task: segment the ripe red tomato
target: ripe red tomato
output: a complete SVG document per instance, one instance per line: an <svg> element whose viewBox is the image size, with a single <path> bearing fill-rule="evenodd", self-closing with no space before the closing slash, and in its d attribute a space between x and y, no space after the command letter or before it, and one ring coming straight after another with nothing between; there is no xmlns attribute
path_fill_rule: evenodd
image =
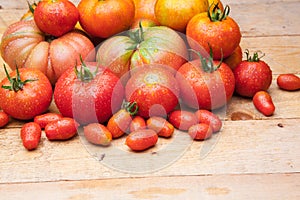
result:
<svg viewBox="0 0 300 200"><path fill-rule="evenodd" d="M80 24L85 31L89 34L96 37L107 38L123 31L127 30L131 25L133 21L135 13L135 6L133 0L107 0L103 1L95 0L81 0L78 5L77 9L78 8L80 16L79 20Z"/></svg>
<svg viewBox="0 0 300 200"><path fill-rule="evenodd" d="M130 124L129 128L130 132L133 132L139 130L146 129L147 126L146 123L145 119L140 116L134 116Z"/></svg>
<svg viewBox="0 0 300 200"><path fill-rule="evenodd" d="M291 91L299 90L300 88L300 78L294 74L280 74L277 78L277 85L278 85L280 89Z"/></svg>
<svg viewBox="0 0 300 200"><path fill-rule="evenodd" d="M208 124L204 123L200 123L192 126L188 129L188 133L191 137L192 139L197 140L203 140L207 139L211 137L213 132L211 127Z"/></svg>
<svg viewBox="0 0 300 200"><path fill-rule="evenodd" d="M223 60L223 62L225 62L233 71L237 66L237 65L241 63L243 58L243 55L241 46L239 45L234 51L233 53Z"/></svg>
<svg viewBox="0 0 300 200"><path fill-rule="evenodd" d="M9 117L5 112L1 111L0 112L0 128L1 128L7 125L9 121Z"/></svg>
<svg viewBox="0 0 300 200"><path fill-rule="evenodd" d="M129 80L126 85L125 92L126 100L130 102L136 102L139 108L138 113L141 117L147 118L151 116L166 116L170 112L176 107L178 103L179 93L179 88L176 80L171 72L167 69L163 68L159 65L148 65L150 66L138 68L137 70Z"/></svg>
<svg viewBox="0 0 300 200"><path fill-rule="evenodd" d="M198 123L198 120L196 115L192 112L187 111L183 110L174 110L176 111L172 111L169 115L168 120L174 127L180 129L178 130L183 130L185 131L189 129L192 126Z"/></svg>
<svg viewBox="0 0 300 200"><path fill-rule="evenodd" d="M63 116L73 118L80 124L87 124L95 122L104 123L111 117L113 113L120 109L124 96L124 88L119 79L111 71L100 66L98 68L96 63L87 63L76 67L76 71L74 68L70 68L60 77L55 86L54 93L54 101L58 109Z"/></svg>
<svg viewBox="0 0 300 200"><path fill-rule="evenodd" d="M242 61L234 70L235 82L235 89L236 93L242 96L249 97L253 97L255 93L262 90L266 91L270 87L272 80L272 72L268 64L260 59L257 52L254 53L253 57L249 56L249 52L250 51L246 50L247 59Z"/></svg>
<svg viewBox="0 0 300 200"><path fill-rule="evenodd" d="M212 130L214 133L220 131L222 127L222 122L219 117L212 112L202 109L200 109L196 111L195 114L197 116L198 122L208 124L212 129Z"/></svg>
<svg viewBox="0 0 300 200"><path fill-rule="evenodd" d="M20 136L24 147L28 150L33 150L37 148L40 141L41 135L41 129L39 125L37 123L33 122L28 122L23 125L20 131Z"/></svg>
<svg viewBox="0 0 300 200"><path fill-rule="evenodd" d="M80 55L84 61L95 61L95 51L93 43L80 31L72 31L56 39L47 36L38 28L33 20L28 21L19 21L8 26L2 37L0 48L2 58L9 66L13 71L16 67L23 68L36 68L43 72L48 78L53 85L58 78L64 71L70 67L74 67L77 63L80 64Z"/></svg>
<svg viewBox="0 0 300 200"><path fill-rule="evenodd" d="M231 98L233 94L235 85L235 81L234 76L232 70L228 66L228 65L219 61L213 61L211 56L210 58L206 58L200 57L201 58L186 63L181 66L176 74L176 78L179 84L180 88L181 98L185 104L192 108L198 109L200 108L204 109L211 110L224 106Z"/></svg>
<svg viewBox="0 0 300 200"><path fill-rule="evenodd" d="M77 129L79 125L74 119L66 117L63 117L62 119L48 123L45 128L45 133L48 140L67 140L75 136L77 132Z"/></svg>
<svg viewBox="0 0 300 200"><path fill-rule="evenodd" d="M210 48L212 48L214 59L218 59L225 58L232 54L237 47L239 46L241 38L241 34L239 26L235 21L235 20L228 16L229 12L229 8L227 5L222 12L218 8L213 12L201 13L196 15L189 21L187 25L186 32L188 42L192 49L199 51L203 49L208 53L210 52Z"/></svg>
<svg viewBox="0 0 300 200"><path fill-rule="evenodd" d="M157 133L153 130L149 129L144 129L146 130L140 130L130 133L126 138L125 143L131 150L136 151L142 151L147 149L153 146L157 143L158 139L158 137Z"/></svg>
<svg viewBox="0 0 300 200"><path fill-rule="evenodd" d="M255 94L253 97L253 103L257 110L264 114L265 116L269 116L273 115L273 114L275 110L275 106L272 100L272 98L268 92L264 91L260 91L256 93Z"/></svg>
<svg viewBox="0 0 300 200"><path fill-rule="evenodd" d="M47 110L52 100L52 93L53 93L51 84L46 76L40 71L36 69L27 68L17 69L12 71L9 75L5 67L7 77L2 80L0 84L0 107L9 115L14 118L22 120L27 120L31 119Z"/></svg>
<svg viewBox="0 0 300 200"><path fill-rule="evenodd" d="M39 1L35 9L34 10L34 20L37 25L39 29L48 34L58 37L74 29L74 28L76 24L79 19L79 13L76 7L71 1L65 0L57 0L53 1L45 0L41 0L43 1Z"/></svg>
<svg viewBox="0 0 300 200"><path fill-rule="evenodd" d="M167 138L172 136L174 132L174 126L164 118L155 116L151 117L146 121L147 125L148 128L154 130L158 135L158 136Z"/></svg>
<svg viewBox="0 0 300 200"><path fill-rule="evenodd" d="M86 126L82 127L84 128L84 135L87 140L88 141L93 144L106 146L110 145L110 144L112 140L112 135L108 129L103 125L98 123L91 123Z"/></svg>
<svg viewBox="0 0 300 200"><path fill-rule="evenodd" d="M57 121L63 118L63 116L61 114L57 113L44 113L46 114L39 115L34 117L34 122L35 122L40 125L40 126L42 129L45 128L46 125L51 122L56 121Z"/></svg>

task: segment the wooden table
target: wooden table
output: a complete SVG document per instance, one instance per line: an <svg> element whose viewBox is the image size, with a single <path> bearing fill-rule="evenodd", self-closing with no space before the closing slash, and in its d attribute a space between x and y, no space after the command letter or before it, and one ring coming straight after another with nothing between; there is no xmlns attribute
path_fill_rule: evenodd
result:
<svg viewBox="0 0 300 200"><path fill-rule="evenodd" d="M12 120L8 126L0 130L0 199L103 199L169 199L300 199L300 91L290 92L279 90L276 84L276 77L282 73L294 73L300 76L300 23L299 16L300 0L223 0L222 2L231 6L231 15L239 24L243 35L241 45L243 50L247 48L251 51L260 50L267 55L263 58L271 66L273 73L273 82L269 90L276 106L276 113L270 117L265 117L255 109L250 99L234 97L224 112L223 125L222 131L206 142L194 142L185 148L182 154L178 156L169 163L158 165L152 161L163 154L159 146L144 154L140 154L134 159L127 159L122 156L100 153L104 151L99 146L97 158L88 152L81 137L77 136L71 140L64 142L49 142L43 134L38 150L29 152L24 149L19 136L20 128L24 122ZM0 34L4 32L8 24L18 20L26 10L26 1L19 0L9 1L1 0L0 19ZM248 114L249 120L237 120L236 113ZM147 171L141 168L145 162L154 168ZM170 157L177 153L176 149L168 148ZM5 76L1 66L0 75L1 79ZM202 151L208 146L207 152ZM115 163L105 162L107 160Z"/></svg>

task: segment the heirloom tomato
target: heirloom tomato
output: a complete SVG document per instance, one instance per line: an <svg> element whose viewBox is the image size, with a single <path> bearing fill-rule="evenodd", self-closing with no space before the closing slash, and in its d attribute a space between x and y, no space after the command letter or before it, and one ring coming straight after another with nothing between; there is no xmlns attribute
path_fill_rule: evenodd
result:
<svg viewBox="0 0 300 200"><path fill-rule="evenodd" d="M75 26L79 19L79 13L75 5L71 1L67 0L42 0L37 3L36 9L35 7L34 12L34 20L40 30L48 34L58 37L74 29Z"/></svg>
<svg viewBox="0 0 300 200"><path fill-rule="evenodd" d="M199 13L205 12L207 11L209 6L208 1L209 0L179 0L181 1L173 0L157 0L156 4L155 5L155 14L157 19L161 26L162 25L167 26L175 30L179 31L184 32L187 24L191 18L195 15Z"/></svg>
<svg viewBox="0 0 300 200"><path fill-rule="evenodd" d="M67 68L75 66L77 62L80 63L80 54L85 61L93 61L95 58L95 52L93 43L80 31L72 31L58 38L53 38L46 35L38 28L33 20L21 21L11 24L3 34L0 47L1 55L5 62L9 65L11 69L26 67L27 68L36 68L43 72L48 78L53 85L58 78Z"/></svg>
<svg viewBox="0 0 300 200"><path fill-rule="evenodd" d="M135 12L134 21L137 21L145 19L151 20L154 23L158 25L159 23L157 19L156 20L155 11L155 4L157 0L133 0L135 5Z"/></svg>
<svg viewBox="0 0 300 200"><path fill-rule="evenodd" d="M138 115L147 118L151 116L166 116L170 112L176 107L178 103L179 93L179 88L176 80L173 74L167 69L162 68L161 65L153 64L146 67L142 67L137 69L136 74L135 72L128 81L126 85L125 90L126 100L130 102L136 102L138 106Z"/></svg>
<svg viewBox="0 0 300 200"><path fill-rule="evenodd" d="M209 52L211 47L212 48L214 59L218 59L225 58L232 54L237 47L239 46L241 38L241 34L239 26L232 18L228 16L230 8L227 6L223 9L225 10L221 12L217 5L212 12L206 12L195 15L187 24L186 33L188 42L192 49L199 51L203 49Z"/></svg>
<svg viewBox="0 0 300 200"><path fill-rule="evenodd" d="M54 101L58 109L63 116L73 118L80 124L86 124L98 122L101 123L105 122L111 117L113 113L120 109L124 95L124 88L119 79L109 70L94 63L82 63L82 65L66 70L56 83L54 91Z"/></svg>
<svg viewBox="0 0 300 200"><path fill-rule="evenodd" d="M77 9L78 8L80 16L79 20L80 24L85 31L89 34L93 36L103 38L107 38L130 28L131 24L133 23L135 12L135 6L133 0L100 0L102 1L96 0L81 0L78 5Z"/></svg>
<svg viewBox="0 0 300 200"><path fill-rule="evenodd" d="M47 110L52 100L52 93L53 93L51 84L46 76L40 71L36 69L27 69L25 68L21 69L17 69L8 74L6 67L5 69L7 77L3 79L0 85L0 106L3 110L7 114L14 118L22 120L27 120L31 119Z"/></svg>
<svg viewBox="0 0 300 200"><path fill-rule="evenodd" d="M235 86L235 79L232 71L229 66L221 61L213 60L213 56L211 51L209 58L204 57L199 53L200 58L195 60L190 61L182 65L177 72L176 77L180 87L181 98L185 104L192 108L198 109L201 108L211 110L219 108L225 105L231 98L233 94Z"/></svg>
<svg viewBox="0 0 300 200"><path fill-rule="evenodd" d="M147 64L152 64L154 63L159 64L163 67L173 68L175 72L187 59L187 48L185 43L178 33L168 27L158 26L145 28L141 27L127 32L128 35L118 35L110 38L103 42L98 49L96 58L99 63L109 68L120 78L124 75L124 79L128 78L129 74L127 72L131 72L140 66Z"/></svg>

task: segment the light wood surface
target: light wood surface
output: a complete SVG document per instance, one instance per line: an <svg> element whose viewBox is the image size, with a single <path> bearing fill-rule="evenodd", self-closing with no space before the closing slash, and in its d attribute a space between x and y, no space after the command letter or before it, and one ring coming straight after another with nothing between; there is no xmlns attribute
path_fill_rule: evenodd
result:
<svg viewBox="0 0 300 200"><path fill-rule="evenodd" d="M160 140L156 147L144 153L135 154L127 151L123 144L123 138L115 142L115 146L111 148L104 148L88 145L80 135L68 141L62 142L49 142L43 133L40 145L37 150L29 152L24 149L19 136L21 127L24 122L12 120L8 126L0 130L0 199L146 199L277 199L300 199L300 91L290 92L280 90L276 84L276 77L282 73L294 73L300 76L300 23L298 11L300 7L300 0L238 0L222 0L223 4L231 6L231 15L240 25L243 37L241 43L242 49L257 50L263 51L266 55L263 59L271 66L273 73L273 81L269 91L276 106L275 114L270 117L266 117L259 113L254 107L251 100L235 96L225 109L218 113L223 121L223 127L220 133L214 135L212 139L205 142L192 142L187 135L177 131L176 136L171 140ZM17 20L25 13L27 5L26 1L16 0L8 1L0 0L0 32L1 36L9 24ZM1 66L0 71L0 80L5 76ZM56 110L53 104L49 110ZM242 120L245 115L247 120Z"/></svg>

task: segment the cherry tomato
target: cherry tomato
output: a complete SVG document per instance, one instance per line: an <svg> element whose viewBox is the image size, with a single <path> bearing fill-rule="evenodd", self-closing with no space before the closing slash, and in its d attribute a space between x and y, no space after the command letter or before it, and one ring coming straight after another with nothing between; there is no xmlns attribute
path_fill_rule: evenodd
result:
<svg viewBox="0 0 300 200"><path fill-rule="evenodd" d="M144 129L146 128L146 124L145 119L140 116L134 116L132 120L129 127L130 132L133 132L139 130Z"/></svg>
<svg viewBox="0 0 300 200"><path fill-rule="evenodd" d="M76 135L79 124L73 119L71 118L65 117L57 121L52 122L46 125L45 130L46 136L48 139L49 140L67 140L71 138Z"/></svg>
<svg viewBox="0 0 300 200"><path fill-rule="evenodd" d="M97 123L92 123L85 126L84 127L84 135L87 140L88 141L93 144L107 146L111 143L112 139L112 135L109 131L104 125Z"/></svg>
<svg viewBox="0 0 300 200"><path fill-rule="evenodd" d="M40 141L41 135L41 128L37 123L33 122L28 122L23 125L20 132L20 136L24 147L28 150L33 150L37 148Z"/></svg>
<svg viewBox="0 0 300 200"><path fill-rule="evenodd" d="M57 113L44 113L46 114L39 115L35 117L34 118L34 122L38 123L42 129L45 128L46 125L51 122L57 121L63 118L63 116L61 114Z"/></svg>
<svg viewBox="0 0 300 200"><path fill-rule="evenodd" d="M162 137L166 137L167 138L172 136L174 132L174 126L164 118L163 117L159 117L153 116L154 117L150 117L147 121L147 127L150 129L154 130L158 135L158 136Z"/></svg>
<svg viewBox="0 0 300 200"><path fill-rule="evenodd" d="M158 139L158 137L157 133L153 130L149 129L144 129L146 130L141 130L135 131L129 134L126 138L125 143L131 150L136 151L142 151L147 149L153 146L157 143Z"/></svg>
<svg viewBox="0 0 300 200"><path fill-rule="evenodd" d="M169 115L168 120L174 127L179 129L180 130L184 130L184 131L188 130L191 126L197 124L198 122L197 116L193 113L188 111L182 110L174 110L176 111L172 111Z"/></svg>
<svg viewBox="0 0 300 200"><path fill-rule="evenodd" d="M203 123L200 123L192 126L188 129L188 133L191 137L192 139L197 140L204 140L210 138L213 132L211 127L207 124Z"/></svg>
<svg viewBox="0 0 300 200"><path fill-rule="evenodd" d="M1 128L7 125L9 121L9 117L5 112L1 111L0 112L0 128Z"/></svg>
<svg viewBox="0 0 300 200"><path fill-rule="evenodd" d="M266 116L272 116L275 110L275 106L269 93L265 91L258 91L253 97L253 101L254 105L258 111L259 111Z"/></svg>
<svg viewBox="0 0 300 200"><path fill-rule="evenodd" d="M280 74L277 79L277 85L278 85L280 89L291 91L298 90L300 89L300 78L294 74Z"/></svg>
<svg viewBox="0 0 300 200"><path fill-rule="evenodd" d="M195 115L197 116L199 122L202 123L208 124L212 129L214 133L220 131L221 127L222 127L222 123L219 117L210 111L202 109L195 111Z"/></svg>

